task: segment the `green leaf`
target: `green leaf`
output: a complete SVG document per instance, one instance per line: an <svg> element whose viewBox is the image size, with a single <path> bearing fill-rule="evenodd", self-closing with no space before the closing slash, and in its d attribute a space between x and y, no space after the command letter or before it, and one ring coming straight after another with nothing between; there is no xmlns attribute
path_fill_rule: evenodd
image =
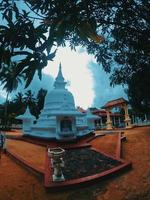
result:
<svg viewBox="0 0 150 200"><path fill-rule="evenodd" d="M16 19L18 19L19 15L19 11L17 7L15 1L13 5L13 11L14 9Z"/></svg>
<svg viewBox="0 0 150 200"><path fill-rule="evenodd" d="M38 74L40 81L42 78L42 69L38 69Z"/></svg>
<svg viewBox="0 0 150 200"><path fill-rule="evenodd" d="M47 56L47 59L53 61L54 56L55 57L57 49L56 51L55 49L55 51Z"/></svg>

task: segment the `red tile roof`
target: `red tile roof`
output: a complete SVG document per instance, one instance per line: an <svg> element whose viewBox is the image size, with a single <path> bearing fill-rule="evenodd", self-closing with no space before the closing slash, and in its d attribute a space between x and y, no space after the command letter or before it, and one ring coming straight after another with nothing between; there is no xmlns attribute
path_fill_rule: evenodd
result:
<svg viewBox="0 0 150 200"><path fill-rule="evenodd" d="M103 117L107 116L106 110L96 110L98 111L94 111L93 114ZM122 116L122 114L118 113L113 113L110 111L109 110L110 116Z"/></svg>
<svg viewBox="0 0 150 200"><path fill-rule="evenodd" d="M120 105L126 103L128 103L128 101L123 98L119 98L111 101L109 101L101 108L112 108Z"/></svg>

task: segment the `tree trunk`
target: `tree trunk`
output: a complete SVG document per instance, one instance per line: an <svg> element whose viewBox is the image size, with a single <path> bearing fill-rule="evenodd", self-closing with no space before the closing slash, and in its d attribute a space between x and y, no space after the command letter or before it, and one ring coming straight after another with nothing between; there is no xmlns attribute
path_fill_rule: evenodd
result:
<svg viewBox="0 0 150 200"><path fill-rule="evenodd" d="M9 92L7 92L6 101L5 102L4 115L4 128L7 128L7 116L8 106L8 102Z"/></svg>

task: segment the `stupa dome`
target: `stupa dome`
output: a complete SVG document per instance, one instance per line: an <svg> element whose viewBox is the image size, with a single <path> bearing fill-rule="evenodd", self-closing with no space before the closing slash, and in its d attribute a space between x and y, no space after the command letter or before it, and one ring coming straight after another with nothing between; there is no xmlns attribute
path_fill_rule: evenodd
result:
<svg viewBox="0 0 150 200"><path fill-rule="evenodd" d="M68 109L66 108L71 109L75 109L75 105L73 95L66 89L55 89L53 90L47 94L47 95L45 99L45 108L52 109Z"/></svg>

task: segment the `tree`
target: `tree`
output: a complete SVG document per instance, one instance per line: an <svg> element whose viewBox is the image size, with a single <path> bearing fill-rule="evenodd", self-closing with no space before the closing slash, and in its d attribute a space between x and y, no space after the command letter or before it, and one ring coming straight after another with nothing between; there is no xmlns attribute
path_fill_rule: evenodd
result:
<svg viewBox="0 0 150 200"><path fill-rule="evenodd" d="M7 125L7 113L8 99L9 95L12 91L17 89L18 85L22 83L23 75L21 74L17 74L16 76L16 67L17 67L16 63L13 62L9 65L11 66L6 65L2 65L4 66L2 67L0 73L1 81L1 85L3 85L3 89L5 89L7 93L6 97L4 113L5 123L5 129Z"/></svg>
<svg viewBox="0 0 150 200"><path fill-rule="evenodd" d="M46 94L47 94L47 90L41 88L38 92L35 98L33 93L29 90L24 94L20 92L17 92L19 93L15 95L14 99L7 101L7 124L12 125L10 124L15 123L17 122L16 117L16 116L21 115L26 111L27 106L29 106L32 114L37 118L38 118L41 110L44 106L44 102ZM4 105L0 105L0 116L3 122L4 121L5 123L4 114L4 108L6 104L6 102Z"/></svg>
<svg viewBox="0 0 150 200"><path fill-rule="evenodd" d="M139 72L145 71L145 66L149 67L150 61L150 19L150 1L146 0L117 0L119 1L113 0L102 1L96 0L57 0L53 1L45 0L25 0L19 1L3 0L0 5L0 9L7 24L0 26L0 51L1 53L0 58L3 63L9 63L11 59L20 55L17 72L25 74L26 85L27 87L30 83L37 69L40 79L42 68L47 65L47 60L52 60L55 56L56 51L59 46L64 46L67 41L72 49L79 45L86 47L88 52L94 54L97 62L102 64L105 71L111 74L110 75L111 85L120 84L126 84L130 87L131 80L134 80L135 74ZM136 90L132 89L132 96L136 95ZM145 93L143 93L143 97L147 98ZM146 85L146 84L143 79L143 84ZM140 87L137 82L137 87Z"/></svg>
<svg viewBox="0 0 150 200"><path fill-rule="evenodd" d="M25 93L25 97L24 98L26 107L26 109L28 105L29 107L32 115L33 115L37 117L38 114L37 113L38 108L37 107L37 100L31 90L29 90Z"/></svg>
<svg viewBox="0 0 150 200"><path fill-rule="evenodd" d="M5 0L0 3L0 9L4 18L6 22L6 25L0 25L0 41L1 45L0 48L1 54L0 58L4 63L8 63L17 56L17 59L19 56L18 67L18 73L22 73L25 74L26 83L26 87L29 85L37 69L40 79L42 75L41 71L47 64L47 60L52 60L55 56L57 48L61 45L65 45L65 41L70 41L70 46L75 49L76 43L80 44L80 41L84 40L88 42L90 38L90 40L95 41L99 43L104 40L96 32L96 20L92 16L89 11L88 4L84 1L74 1L70 0L68 1L64 0L48 1L49 0L42 1L38 1L22 0L20 5L18 0L10 1L12 0ZM26 5L26 11L24 8Z"/></svg>
<svg viewBox="0 0 150 200"><path fill-rule="evenodd" d="M150 112L150 77L150 67L148 66L144 68L145 69L138 72L133 75L131 80L129 82L129 87L127 93L128 94L130 103L134 111L136 111L136 113L143 114L149 114ZM135 94L136 91L136 96Z"/></svg>
<svg viewBox="0 0 150 200"><path fill-rule="evenodd" d="M36 104L36 100L34 96L34 95L31 90L28 90L25 94L24 100L25 100L26 107L29 106L30 108L33 107L34 104Z"/></svg>
<svg viewBox="0 0 150 200"><path fill-rule="evenodd" d="M24 113L26 108L25 98L23 93L19 92L18 93L13 100L13 104L16 105L14 107L16 108L12 111L15 113L17 114L15 115L20 115ZM16 109L17 106L17 111Z"/></svg>
<svg viewBox="0 0 150 200"><path fill-rule="evenodd" d="M13 99L13 102L19 104L23 104L24 102L24 95L20 92L19 91L15 97L15 99Z"/></svg>
<svg viewBox="0 0 150 200"><path fill-rule="evenodd" d="M36 99L37 99L37 116L39 116L41 110L43 109L44 105L45 97L47 93L47 90L41 88L38 92Z"/></svg>
<svg viewBox="0 0 150 200"><path fill-rule="evenodd" d="M26 107L29 106L30 108L31 113L32 113L37 119L40 113L41 109L43 109L44 105L45 95L46 97L47 92L48 91L41 88L38 92L36 96L36 98L34 95L31 90L28 90L25 94L24 101L26 105Z"/></svg>

